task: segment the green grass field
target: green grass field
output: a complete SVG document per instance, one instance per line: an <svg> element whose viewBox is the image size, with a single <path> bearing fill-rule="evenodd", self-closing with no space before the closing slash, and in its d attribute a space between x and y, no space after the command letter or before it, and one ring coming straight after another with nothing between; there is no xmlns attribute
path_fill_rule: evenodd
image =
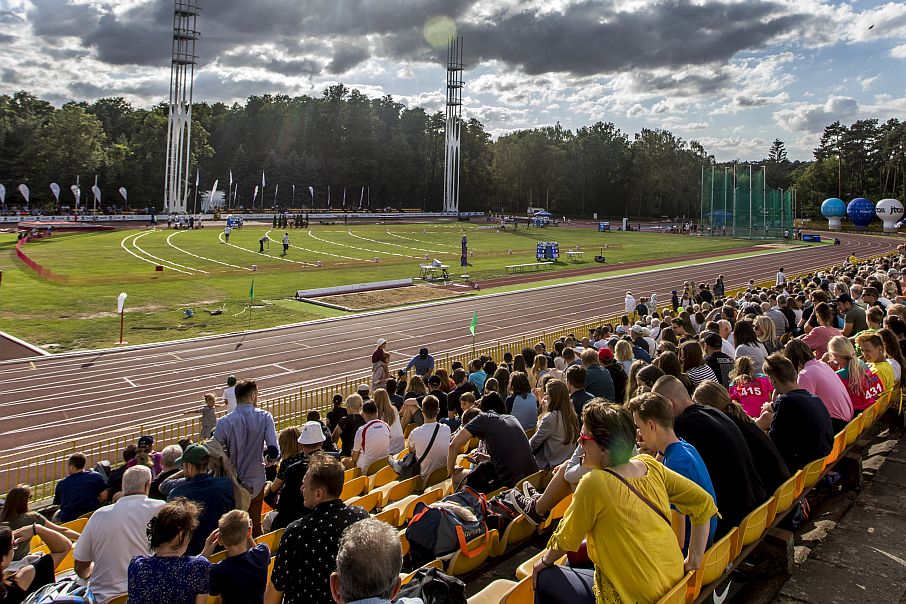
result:
<svg viewBox="0 0 906 604"><path fill-rule="evenodd" d="M607 270L616 270L621 262L662 258L666 261L679 259L677 245L681 240L683 253L715 252L748 245L744 241L715 238L681 238L675 235L639 233L599 233L591 228L554 228L498 232L472 224L404 224L353 226L331 225L289 230L291 249L281 258L283 230L272 230L269 225L246 224L242 230L233 230L229 244L222 242L222 228L210 227L198 231L130 230L94 233L59 234L30 242L23 249L33 260L66 280L58 283L40 277L15 256L15 234L0 234L0 270L4 271L0 293L0 329L53 351L105 347L117 342L119 326L115 299L120 292L127 292L126 341L133 344L236 331L249 327L248 299L250 286L254 278L255 306L251 315L251 328L269 327L343 313L291 300L295 290L417 276L426 256L449 265L451 275L459 275L460 237L467 235L472 256L468 272L476 281L505 275L505 265L535 262L535 246L538 241L559 241L562 259L546 276L554 277L557 270L595 265L593 258L604 244L622 244L622 249L606 249ZM567 262L565 251L578 246L587 253L583 262ZM267 232L273 240L264 254L258 253L258 239ZM223 315L211 316L205 310L222 309ZM187 307L195 310L194 318L185 317ZM165 265L164 272L154 272L156 263Z"/></svg>

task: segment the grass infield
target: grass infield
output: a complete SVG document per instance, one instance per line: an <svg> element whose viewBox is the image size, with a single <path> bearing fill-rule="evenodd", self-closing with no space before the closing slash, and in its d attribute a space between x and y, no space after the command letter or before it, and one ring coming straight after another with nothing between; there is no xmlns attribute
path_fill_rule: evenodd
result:
<svg viewBox="0 0 906 604"><path fill-rule="evenodd" d="M111 346L118 340L119 326L115 300L120 292L127 292L125 341L136 344L269 327L343 314L339 311L292 300L296 290L419 276L419 265L437 259L450 266L451 277L463 274L460 265L461 237L467 236L470 253L468 274L476 281L504 276L505 266L534 262L537 241L558 241L562 259L544 277L553 280L560 269L595 266L594 258L605 244L623 246L604 250L607 261L600 272L619 271L619 262L658 259L674 263L687 253L712 252L718 257L723 251L752 245L740 240L648 233L598 232L591 227L562 227L498 232L481 224L313 225L311 229L279 229L248 223L242 229L233 231L227 244L220 228L211 226L195 231L137 229L95 233L59 234L29 242L22 249L30 258L63 279L56 282L38 276L15 255L15 234L0 234L0 329L54 352ZM577 247L586 253L582 262L568 261L565 252ZM288 231L291 245L286 256L282 256L281 237ZM261 254L258 241L266 233L272 240ZM253 278L255 295L249 323L249 292ZM157 263L166 267L163 272L154 271Z"/></svg>

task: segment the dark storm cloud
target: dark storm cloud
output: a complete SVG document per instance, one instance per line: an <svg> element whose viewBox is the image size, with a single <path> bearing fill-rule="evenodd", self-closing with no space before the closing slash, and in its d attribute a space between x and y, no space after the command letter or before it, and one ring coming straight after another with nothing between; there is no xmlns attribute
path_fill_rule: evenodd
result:
<svg viewBox="0 0 906 604"><path fill-rule="evenodd" d="M807 19L805 15L781 16L780 12L784 7L774 2L725 3L715 0L697 6L686 0L658 3L636 12L619 12L614 9L617 3L597 0L571 5L562 12L540 16L528 10L503 15L486 25L464 27L465 45L470 64L476 64L482 59L498 59L531 75L549 72L567 72L577 75L591 75L637 68L659 68L725 62L740 50L761 48L777 36L789 32Z"/></svg>
<svg viewBox="0 0 906 604"><path fill-rule="evenodd" d="M682 96L695 96L720 92L733 82L730 74L723 69L715 73L706 75L696 74L666 75L656 75L648 73L636 74L635 90L642 92L659 92Z"/></svg>
<svg viewBox="0 0 906 604"><path fill-rule="evenodd" d="M367 47L356 45L340 43L333 45L333 57L328 66L328 72L335 74L342 74L368 59L370 55Z"/></svg>
<svg viewBox="0 0 906 604"><path fill-rule="evenodd" d="M66 36L81 36L95 29L102 14L96 8L82 4L73 4L67 0L36 0L33 4L33 9L27 12L28 20L31 24L35 35L50 39Z"/></svg>

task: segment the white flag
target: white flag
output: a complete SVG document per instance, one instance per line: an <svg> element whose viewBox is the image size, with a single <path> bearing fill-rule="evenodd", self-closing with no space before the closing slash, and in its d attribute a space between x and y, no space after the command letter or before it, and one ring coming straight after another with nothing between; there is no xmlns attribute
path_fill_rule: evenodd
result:
<svg viewBox="0 0 906 604"><path fill-rule="evenodd" d="M0 205L5 204L6 189L4 185L0 183Z"/></svg>
<svg viewBox="0 0 906 604"><path fill-rule="evenodd" d="M277 194L279 189L279 185L278 183L275 187L274 198L274 204L276 207Z"/></svg>
<svg viewBox="0 0 906 604"><path fill-rule="evenodd" d="M327 188L328 192L327 201L327 207L330 208L331 206L331 202L330 187L328 184Z"/></svg>
<svg viewBox="0 0 906 604"><path fill-rule="evenodd" d="M20 193L26 201L27 202L29 202L29 190L28 186L24 184L19 184L18 189Z"/></svg>
<svg viewBox="0 0 906 604"><path fill-rule="evenodd" d="M58 184L54 182L50 184L50 188L57 202L59 202L60 187L59 184Z"/></svg>
<svg viewBox="0 0 906 604"><path fill-rule="evenodd" d="M266 186L265 174L263 171L262 174L262 178L261 185L262 191Z"/></svg>
<svg viewBox="0 0 906 604"><path fill-rule="evenodd" d="M344 207L345 209L346 203L346 188L344 185L343 194L343 200L342 207Z"/></svg>
<svg viewBox="0 0 906 604"><path fill-rule="evenodd" d="M195 185L196 189L199 185L200 179L200 170L197 170L196 173L196 178Z"/></svg>
<svg viewBox="0 0 906 604"><path fill-rule="evenodd" d="M361 190L360 201L359 207L360 209L363 207L363 203L364 197L365 187L363 186Z"/></svg>
<svg viewBox="0 0 906 604"><path fill-rule="evenodd" d="M312 203L314 203L314 188L311 186L308 187L312 198Z"/></svg>
<svg viewBox="0 0 906 604"><path fill-rule="evenodd" d="M80 198L80 187L76 184L72 185L71 185L70 189L75 199L75 205L77 209L79 207L78 206Z"/></svg>
<svg viewBox="0 0 906 604"><path fill-rule="evenodd" d="M252 201L252 206L254 206L254 203L257 197L259 187L256 185L254 189Z"/></svg>
<svg viewBox="0 0 906 604"><path fill-rule="evenodd" d="M94 185L91 190L95 197L96 201L100 202L102 198L101 193L101 191L97 185Z"/></svg>
<svg viewBox="0 0 906 604"><path fill-rule="evenodd" d="M219 183L219 179L215 180L215 181L207 203L208 211L212 206L214 201L214 197L217 191L217 188Z"/></svg>
<svg viewBox="0 0 906 604"><path fill-rule="evenodd" d="M233 179L232 172L233 171L229 170L229 187L231 190L233 183Z"/></svg>
<svg viewBox="0 0 906 604"><path fill-rule="evenodd" d="M127 189L124 187L120 187L118 190L119 194L120 193L124 200L128 201L127 193Z"/></svg>

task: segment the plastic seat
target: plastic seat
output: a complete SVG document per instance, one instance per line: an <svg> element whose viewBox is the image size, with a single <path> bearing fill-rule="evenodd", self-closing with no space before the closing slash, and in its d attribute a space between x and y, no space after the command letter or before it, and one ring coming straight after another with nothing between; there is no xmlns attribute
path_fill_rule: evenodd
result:
<svg viewBox="0 0 906 604"><path fill-rule="evenodd" d="M443 562L440 560L434 560L407 574L403 573L400 574L401 581L401 585L405 585L411 581L419 571L434 568L443 571Z"/></svg>
<svg viewBox="0 0 906 604"><path fill-rule="evenodd" d="M520 514L507 526L502 536L499 538L497 546L491 553L491 557L498 557L502 555L509 546L521 543L537 533L537 527L531 524L525 517Z"/></svg>
<svg viewBox="0 0 906 604"><path fill-rule="evenodd" d="M117 596L112 599L108 601L108 604L125 604L128 600L128 594L124 594Z"/></svg>
<svg viewBox="0 0 906 604"><path fill-rule="evenodd" d="M467 543L464 550L457 551L450 560L447 567L447 574L454 576L462 576L474 570L486 561L499 538L497 530L489 530L488 532L472 540Z"/></svg>
<svg viewBox="0 0 906 604"><path fill-rule="evenodd" d="M832 450L825 459L825 468L834 464L839 458L845 448L846 433L844 429L835 435Z"/></svg>
<svg viewBox="0 0 906 604"><path fill-rule="evenodd" d="M731 559L731 553L738 529L734 528L705 552L700 569L695 571L693 583L693 599L699 595L702 585L707 585L719 579L724 572Z"/></svg>
<svg viewBox="0 0 906 604"><path fill-rule="evenodd" d="M344 484L340 497L343 501L359 495L367 488L369 480L367 476L360 476Z"/></svg>
<svg viewBox="0 0 906 604"><path fill-rule="evenodd" d="M61 527L69 529L79 533L83 531L88 521L88 517L80 517L72 521L60 524Z"/></svg>
<svg viewBox="0 0 906 604"><path fill-rule="evenodd" d="M515 487L521 490L522 482L529 482L535 489L540 490L543 488L542 484L546 474L545 470L541 470L528 476L521 480L517 481L517 484L513 485Z"/></svg>
<svg viewBox="0 0 906 604"><path fill-rule="evenodd" d="M414 423L411 423L405 427L404 430L404 438L408 438L411 433L414 429L418 427L418 424Z"/></svg>
<svg viewBox="0 0 906 604"><path fill-rule="evenodd" d="M406 535L406 529L398 530L398 537L400 542L402 555L405 556L409 554L411 548Z"/></svg>
<svg viewBox="0 0 906 604"><path fill-rule="evenodd" d="M226 559L227 555L226 550L222 550L212 554L209 559L212 564L218 563Z"/></svg>
<svg viewBox="0 0 906 604"><path fill-rule="evenodd" d="M522 580L531 577L532 569L542 556L545 550L543 550L535 555L521 563L517 568L516 574L517 579ZM567 556L565 555L556 561L556 565L560 565L565 564L567 560Z"/></svg>
<svg viewBox="0 0 906 604"><path fill-rule="evenodd" d="M530 440L535 433L537 429L538 428L531 428L525 431L525 433L527 438Z"/></svg>
<svg viewBox="0 0 906 604"><path fill-rule="evenodd" d="M499 579L492 582L479 592L468 599L468 604L497 604L501 603L508 592L517 585L517 582L503 579Z"/></svg>
<svg viewBox="0 0 906 604"><path fill-rule="evenodd" d="M425 481L425 486L426 488L440 483L449 478L449 474L446 466L439 468L430 473Z"/></svg>
<svg viewBox="0 0 906 604"><path fill-rule="evenodd" d="M415 492L421 481L419 475L405 480L392 482L387 484L378 491L382 496L381 507L385 507L391 503L401 500Z"/></svg>
<svg viewBox="0 0 906 604"><path fill-rule="evenodd" d="M379 491L374 491L361 496L351 498L345 502L348 505L353 505L361 507L367 511L370 512L380 505L382 493Z"/></svg>
<svg viewBox="0 0 906 604"><path fill-rule="evenodd" d="M387 509L399 509L400 513L397 526L401 526L410 520L415 512L415 506L420 502L429 505L438 501L443 497L443 490L439 488L433 488L420 495L411 495L397 502L390 505Z"/></svg>
<svg viewBox="0 0 906 604"><path fill-rule="evenodd" d="M383 458L375 461L370 464L365 473L366 476L371 476L377 473L381 469L389 464L388 458Z"/></svg>
<svg viewBox="0 0 906 604"><path fill-rule="evenodd" d="M873 424L877 417L878 409L878 402L872 405L863 411L863 431L869 428Z"/></svg>
<svg viewBox="0 0 906 604"><path fill-rule="evenodd" d="M760 505L751 512L740 522L733 545L730 559L735 559L740 553L745 546L755 542L764 534L769 520L768 518L769 514L776 504L776 499L772 496L769 500Z"/></svg>
<svg viewBox="0 0 906 604"><path fill-rule="evenodd" d="M556 504L542 524L539 527L539 531L543 532L550 528L553 523L563 517L571 502L572 498L572 493Z"/></svg>
<svg viewBox="0 0 906 604"><path fill-rule="evenodd" d="M863 429L863 416L860 414L848 423L844 431L845 435L845 446L847 447L853 444L857 440Z"/></svg>
<svg viewBox="0 0 906 604"><path fill-rule="evenodd" d="M802 470L802 488L799 492L812 488L819 480L823 471L825 462L825 458L821 458L808 463Z"/></svg>
<svg viewBox="0 0 906 604"><path fill-rule="evenodd" d="M686 604L687 592L689 585L693 578L695 571L690 571L669 591L657 601L657 604Z"/></svg>
<svg viewBox="0 0 906 604"><path fill-rule="evenodd" d="M408 447L404 447L399 453L394 456L394 458L398 461L400 461L405 458L405 456L409 453L409 449Z"/></svg>
<svg viewBox="0 0 906 604"><path fill-rule="evenodd" d="M534 587L530 576L520 581L507 592L500 601L500 604L533 604L534 600Z"/></svg>
<svg viewBox="0 0 906 604"><path fill-rule="evenodd" d="M272 557L270 560L268 567L267 574L267 581L268 583L270 579L274 568L276 558Z"/></svg>
<svg viewBox="0 0 906 604"><path fill-rule="evenodd" d="M357 477L361 476L361 470L357 466L344 471L344 483L348 482Z"/></svg>
<svg viewBox="0 0 906 604"><path fill-rule="evenodd" d="M773 512L767 524L771 524L778 514L782 514L788 510L796 499L797 495L797 485L801 471L800 470L777 488L774 494L774 507Z"/></svg>
<svg viewBox="0 0 906 604"><path fill-rule="evenodd" d="M374 515L375 519L385 522L390 525L396 527L399 525L400 510L397 508L391 508Z"/></svg>
<svg viewBox="0 0 906 604"><path fill-rule="evenodd" d="M268 546L272 556L278 548L284 532L283 528L261 535L255 539L255 544L264 544Z"/></svg>
<svg viewBox="0 0 906 604"><path fill-rule="evenodd" d="M398 480L399 476L390 465L386 465L379 469L376 473L368 475L368 491L382 487L394 481Z"/></svg>

